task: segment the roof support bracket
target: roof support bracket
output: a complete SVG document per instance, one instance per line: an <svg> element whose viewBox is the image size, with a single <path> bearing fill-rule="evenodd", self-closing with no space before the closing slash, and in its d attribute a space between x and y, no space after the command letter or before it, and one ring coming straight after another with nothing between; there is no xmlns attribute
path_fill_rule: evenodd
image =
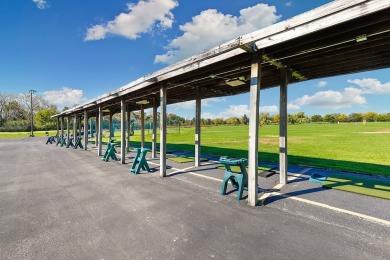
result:
<svg viewBox="0 0 390 260"><path fill-rule="evenodd" d="M263 54L262 57L263 61L267 62L272 65L278 68L279 69L287 67L288 66L286 66L280 62L272 58L271 58L265 54ZM292 77L293 77L299 80L303 81L308 79L303 75L298 72L291 69L290 68Z"/></svg>

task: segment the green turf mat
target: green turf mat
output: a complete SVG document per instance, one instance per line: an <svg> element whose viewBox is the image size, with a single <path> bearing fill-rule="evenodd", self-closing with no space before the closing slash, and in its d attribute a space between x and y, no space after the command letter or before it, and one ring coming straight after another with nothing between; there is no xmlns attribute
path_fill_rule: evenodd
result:
<svg viewBox="0 0 390 260"><path fill-rule="evenodd" d="M260 165L262 166L258 166L258 172L259 174L263 172L264 171L269 171L275 169L275 167L265 166L267 165ZM238 166L230 166L231 170L234 172L241 172L240 167ZM224 170L226 168L223 166L219 166L218 169L220 169ZM248 172L248 167L246 167L246 168Z"/></svg>
<svg viewBox="0 0 390 260"><path fill-rule="evenodd" d="M175 162L182 163L193 162L195 161L195 157L191 156L179 156L175 157L171 157L167 158ZM208 160L207 158L200 158L201 162L205 161L209 161Z"/></svg>
<svg viewBox="0 0 390 260"><path fill-rule="evenodd" d="M371 196L387 199L390 199L390 181L375 179L368 178L357 176L353 176L338 174L331 174L326 180L323 185L323 187L341 190Z"/></svg>

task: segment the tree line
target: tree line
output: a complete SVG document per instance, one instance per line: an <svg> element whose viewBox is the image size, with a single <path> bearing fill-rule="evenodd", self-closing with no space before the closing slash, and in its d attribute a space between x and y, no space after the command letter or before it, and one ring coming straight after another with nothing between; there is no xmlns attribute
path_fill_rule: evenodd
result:
<svg viewBox="0 0 390 260"><path fill-rule="evenodd" d="M30 94L0 93L0 131L30 131L31 119L31 109ZM290 124L319 123L341 123L372 122L390 122L390 113L378 113L374 112L360 113L352 113L348 114L337 113L327 114L323 116L316 114L310 116L301 111L296 113L287 115L289 125ZM49 104L48 102L38 95L33 95L33 108L34 130L51 130L56 129L56 119L50 117L60 112L57 106ZM201 126L224 125L249 125L249 119L246 114L241 117L231 117L226 119L220 118L201 118ZM167 113L167 126L185 126L190 127L195 125L195 118L185 118L172 113ZM264 125L271 124L278 124L280 120L280 114L261 113L259 116L259 122ZM140 111L130 113L134 121L136 130L140 128ZM145 115L145 122L146 128L152 127L152 115ZM120 115L114 115L114 122L120 122ZM68 107L64 107L62 111L69 109Z"/></svg>

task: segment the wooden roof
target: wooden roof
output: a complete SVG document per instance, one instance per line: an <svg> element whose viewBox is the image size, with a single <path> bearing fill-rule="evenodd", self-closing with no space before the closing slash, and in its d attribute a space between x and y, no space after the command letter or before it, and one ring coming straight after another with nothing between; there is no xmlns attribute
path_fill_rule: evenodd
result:
<svg viewBox="0 0 390 260"><path fill-rule="evenodd" d="M390 67L390 0L337 0L287 20L249 34L242 36L208 51L189 58L143 77L92 101L63 112L55 116L81 114L86 110L90 113L96 111L100 103L104 109L109 109L114 113L119 112L121 98L125 98L127 104L132 111L141 109L137 102L141 100L147 100L151 102L144 107L151 107L153 98L159 98L159 91L162 83L167 85L167 103L171 104L195 99L197 86L202 88L202 98L226 96L249 92L251 58L254 52L260 52L262 57L261 89L271 88L279 85L280 76L279 67L285 66L294 73L289 83L295 83L300 81L385 68Z"/></svg>

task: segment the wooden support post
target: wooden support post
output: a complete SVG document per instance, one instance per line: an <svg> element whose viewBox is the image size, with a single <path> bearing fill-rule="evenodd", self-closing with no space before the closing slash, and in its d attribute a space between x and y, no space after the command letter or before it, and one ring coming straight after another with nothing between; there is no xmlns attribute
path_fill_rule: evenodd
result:
<svg viewBox="0 0 390 260"><path fill-rule="evenodd" d="M83 116L80 116L78 119L78 129L79 137L81 137L82 125L82 120Z"/></svg>
<svg viewBox="0 0 390 260"><path fill-rule="evenodd" d="M161 85L160 92L160 177L165 177L166 175L166 122L167 114L166 116L167 96L167 85L168 84L164 83Z"/></svg>
<svg viewBox="0 0 390 260"><path fill-rule="evenodd" d="M201 87L197 87L196 94L196 106L195 121L196 119L195 126L195 166L198 167L200 166L201 156Z"/></svg>
<svg viewBox="0 0 390 260"><path fill-rule="evenodd" d="M141 131L141 148L144 148L145 136L145 130L144 113L144 107L145 106L141 105L140 117Z"/></svg>
<svg viewBox="0 0 390 260"><path fill-rule="evenodd" d="M113 136L112 135L112 129L113 131L112 126L112 119L113 115L111 111L110 110L109 117L109 142L110 142Z"/></svg>
<svg viewBox="0 0 390 260"><path fill-rule="evenodd" d="M258 178L257 174L258 170L258 139L259 117L259 100L261 76L261 62L259 53L255 53L252 58L251 67L250 99L250 109L249 128L248 161L248 204L251 206L256 206L258 199Z"/></svg>
<svg viewBox="0 0 390 260"><path fill-rule="evenodd" d="M64 117L61 117L61 138L65 138L64 137ZM62 139L61 140L62 143Z"/></svg>
<svg viewBox="0 0 390 260"><path fill-rule="evenodd" d="M75 144L77 139L77 114L74 115L73 130L73 144Z"/></svg>
<svg viewBox="0 0 390 260"><path fill-rule="evenodd" d="M288 161L287 154L287 96L287 89L289 78L289 71L284 67L281 68L280 83L280 124L279 122L280 132L279 142L280 150L279 158L280 170L280 184L287 184Z"/></svg>
<svg viewBox="0 0 390 260"><path fill-rule="evenodd" d="M56 136L59 137L59 135L60 129L59 131L60 127L60 119L61 118L57 117L57 127Z"/></svg>
<svg viewBox="0 0 390 260"><path fill-rule="evenodd" d="M157 99L155 96L153 99L153 110L152 117L153 123L152 140L152 154L151 158L156 158L157 156L156 146L157 122L157 109L158 105L157 103Z"/></svg>
<svg viewBox="0 0 390 260"><path fill-rule="evenodd" d="M102 156L102 128L103 114L103 110L101 105L99 105L98 123L97 126L98 130L97 134L98 138L98 156Z"/></svg>
<svg viewBox="0 0 390 260"><path fill-rule="evenodd" d="M84 150L87 150L88 140L88 117L87 110L84 110ZM92 127L91 130L92 132Z"/></svg>
<svg viewBox="0 0 390 260"><path fill-rule="evenodd" d="M98 147L99 137L98 138L99 124L99 109L96 114L95 121L95 146Z"/></svg>
<svg viewBox="0 0 390 260"><path fill-rule="evenodd" d="M125 164L126 150L126 107L125 100L123 97L121 100L121 164Z"/></svg>
<svg viewBox="0 0 390 260"><path fill-rule="evenodd" d="M126 123L127 125L127 129L126 146L126 151L129 152L130 152L130 142L131 126L131 119L130 106L128 106L126 111L127 117Z"/></svg>
<svg viewBox="0 0 390 260"><path fill-rule="evenodd" d="M66 141L67 145L69 143L70 135L70 117L68 114L67 119L67 136Z"/></svg>

